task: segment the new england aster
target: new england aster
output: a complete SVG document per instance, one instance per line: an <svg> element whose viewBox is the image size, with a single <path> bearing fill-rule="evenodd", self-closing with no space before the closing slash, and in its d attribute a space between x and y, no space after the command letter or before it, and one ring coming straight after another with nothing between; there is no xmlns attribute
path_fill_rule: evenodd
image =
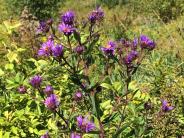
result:
<svg viewBox="0 0 184 138"><path fill-rule="evenodd" d="M113 56L115 51L116 46L115 42L111 41L109 41L106 47L101 47L101 49L104 53L106 56Z"/></svg>
<svg viewBox="0 0 184 138"><path fill-rule="evenodd" d="M131 64L138 56L138 52L133 50L129 53L128 54L128 55L124 57L124 63L127 65Z"/></svg>
<svg viewBox="0 0 184 138"><path fill-rule="evenodd" d="M144 49L153 50L155 47L155 42L148 37L144 35L141 35L140 38L140 45L142 49Z"/></svg>
<svg viewBox="0 0 184 138"><path fill-rule="evenodd" d="M82 132L86 132L87 133L93 130L94 128L95 130L95 124L94 123L89 121L87 118L87 117L78 116L77 119L78 126Z"/></svg>
<svg viewBox="0 0 184 138"><path fill-rule="evenodd" d="M75 27L74 29L73 26L63 23L62 23L60 24L59 25L58 30L64 34L64 35L69 36L75 31Z"/></svg>
<svg viewBox="0 0 184 138"><path fill-rule="evenodd" d="M53 41L49 39L49 40L42 44L40 50L39 48L38 55L41 56L50 56L52 51L51 50L54 45L54 41Z"/></svg>
<svg viewBox="0 0 184 138"><path fill-rule="evenodd" d="M54 91L52 86L51 85L47 85L43 91L47 96L49 96L54 93L52 92Z"/></svg>
<svg viewBox="0 0 184 138"><path fill-rule="evenodd" d="M170 111L174 109L174 107L169 105L169 104L166 100L162 100L162 111L166 112Z"/></svg>
<svg viewBox="0 0 184 138"><path fill-rule="evenodd" d="M48 133L47 131L45 134L40 137L43 138L50 138L49 134Z"/></svg>
<svg viewBox="0 0 184 138"><path fill-rule="evenodd" d="M50 96L45 99L44 103L47 108L54 111L59 105L59 101L56 95L55 94L51 94Z"/></svg>
<svg viewBox="0 0 184 138"><path fill-rule="evenodd" d="M73 11L68 11L61 16L61 21L65 24L69 25L73 25L74 21L75 15Z"/></svg>
<svg viewBox="0 0 184 138"><path fill-rule="evenodd" d="M88 18L89 20L92 24L95 23L97 22L95 21L99 21L103 20L104 16L104 13L102 9L100 8L102 7L98 7L97 9L91 12Z"/></svg>
<svg viewBox="0 0 184 138"><path fill-rule="evenodd" d="M29 82L32 86L32 87L37 88L39 88L42 82L42 77L39 75L35 75L37 76L32 77Z"/></svg>
<svg viewBox="0 0 184 138"><path fill-rule="evenodd" d="M55 57L62 57L63 55L63 46L61 45L56 44L58 45L54 46L53 46L51 50L52 50L52 55Z"/></svg>

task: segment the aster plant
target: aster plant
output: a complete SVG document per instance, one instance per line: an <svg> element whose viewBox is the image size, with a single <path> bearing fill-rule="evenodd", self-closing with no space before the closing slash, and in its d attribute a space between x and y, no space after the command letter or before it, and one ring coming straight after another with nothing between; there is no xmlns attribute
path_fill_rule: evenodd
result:
<svg viewBox="0 0 184 138"><path fill-rule="evenodd" d="M68 11L61 15L61 20L57 23L50 20L45 23L40 22L39 31L45 34L45 40L41 45L38 51L38 58L39 58L49 61L53 67L54 73L49 79L46 74L51 72L43 72L43 78L39 75L33 76L29 81L32 90L39 93L42 99L41 103L45 105L46 109L62 120L57 121L63 125L64 132L68 137L75 138L81 138L86 135L96 135L102 138L109 137L118 138L125 129L133 124L137 125L141 121L133 121L132 117L127 113L131 110L134 99L134 96L140 89L132 90L130 89L130 85L143 61L153 51L156 46L155 41L145 35L141 35L132 39L127 39L123 38L119 40L112 40L108 42L104 42L100 41L100 37L103 33L99 26L103 23L104 13L100 7L88 14L84 21L85 25L77 20L76 14L72 11ZM57 88L63 83L59 76L61 76L65 74L67 74L67 84L62 92ZM161 108L163 112L167 112L173 110L173 107L168 105L167 101L162 101L162 105ZM141 107L151 111L152 106L151 101L142 104ZM22 86L17 89L21 93L25 93L26 89ZM65 97L62 95L70 96L66 104L63 102ZM112 128L113 132L108 132L108 127ZM104 106L105 101L110 101L108 105ZM115 88L113 82L119 82L119 84L116 83ZM111 108L107 112L105 108ZM131 130L132 134L134 130L130 127ZM47 133L45 137L49 134Z"/></svg>

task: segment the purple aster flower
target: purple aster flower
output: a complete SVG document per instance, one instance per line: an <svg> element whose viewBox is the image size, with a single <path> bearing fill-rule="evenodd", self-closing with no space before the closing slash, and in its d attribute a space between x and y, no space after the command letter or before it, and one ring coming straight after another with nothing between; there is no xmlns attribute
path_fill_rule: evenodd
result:
<svg viewBox="0 0 184 138"><path fill-rule="evenodd" d="M63 55L63 46L61 45L57 45L53 47L52 48L52 55L55 57L62 57Z"/></svg>
<svg viewBox="0 0 184 138"><path fill-rule="evenodd" d="M64 33L64 35L68 36L72 34L75 30L71 25L67 25L67 24L62 23L58 25L60 26L58 27L59 31Z"/></svg>
<svg viewBox="0 0 184 138"><path fill-rule="evenodd" d="M63 14L61 18L63 23L69 25L73 25L74 21L75 15L73 11L67 11L67 12Z"/></svg>
<svg viewBox="0 0 184 138"><path fill-rule="evenodd" d="M138 38L134 38L133 42L132 43L132 49L136 49L138 44Z"/></svg>
<svg viewBox="0 0 184 138"><path fill-rule="evenodd" d="M54 91L52 86L51 85L47 85L45 89L42 91L48 96L49 96L54 93L52 92Z"/></svg>
<svg viewBox="0 0 184 138"><path fill-rule="evenodd" d="M50 40L46 41L48 42L43 43L41 47L38 52L38 55L41 56L49 56L51 54L51 50L54 45L54 41Z"/></svg>
<svg viewBox="0 0 184 138"><path fill-rule="evenodd" d="M78 92L75 92L74 96L74 100L77 101L81 101L83 97L83 95L81 91L76 91Z"/></svg>
<svg viewBox="0 0 184 138"><path fill-rule="evenodd" d="M48 133L47 131L45 134L40 137L43 138L50 138L49 134Z"/></svg>
<svg viewBox="0 0 184 138"><path fill-rule="evenodd" d="M100 8L102 7L98 7L97 9L91 12L88 18L91 23L96 23L94 22L99 21L103 20L104 16L104 13L102 9Z"/></svg>
<svg viewBox="0 0 184 138"><path fill-rule="evenodd" d="M109 41L107 46L105 47L101 47L101 49L104 53L105 55L110 56L114 55L114 50L115 52L116 45L113 41Z"/></svg>
<svg viewBox="0 0 184 138"><path fill-rule="evenodd" d="M82 116L78 116L77 118L78 126L81 130L82 131L88 133L88 132L93 130L94 128L95 130L95 124L94 123L89 121L86 116L85 118L84 116L84 119Z"/></svg>
<svg viewBox="0 0 184 138"><path fill-rule="evenodd" d="M166 100L162 100L162 111L166 112L170 111L174 109L174 107L169 105L169 104Z"/></svg>
<svg viewBox="0 0 184 138"><path fill-rule="evenodd" d="M141 48L146 49L153 50L155 47L155 42L148 37L144 35L141 35L140 38L140 44Z"/></svg>
<svg viewBox="0 0 184 138"><path fill-rule="evenodd" d="M84 46L79 46L75 47L74 51L78 54L82 54L84 52L85 48Z"/></svg>
<svg viewBox="0 0 184 138"><path fill-rule="evenodd" d="M38 26L37 33L42 33L42 32L46 33L49 32L50 28L48 24L44 21L40 21L39 28Z"/></svg>
<svg viewBox="0 0 184 138"><path fill-rule="evenodd" d="M79 134L73 132L72 134L71 132L70 138L81 138L83 137Z"/></svg>
<svg viewBox="0 0 184 138"><path fill-rule="evenodd" d="M48 109L53 110L55 110L59 105L59 101L56 95L55 94L51 94L50 96L45 99L44 103Z"/></svg>
<svg viewBox="0 0 184 138"><path fill-rule="evenodd" d="M133 50L124 58L124 63L127 65L131 64L133 60L135 60L137 58L138 54L138 52Z"/></svg>
<svg viewBox="0 0 184 138"><path fill-rule="evenodd" d="M24 86L22 85L18 87L18 92L22 94L24 94L28 91L27 90L26 86Z"/></svg>
<svg viewBox="0 0 184 138"><path fill-rule="evenodd" d="M39 75L35 75L37 76L32 77L29 82L31 82L29 83L33 86L31 87L38 88L39 88L42 82L42 77Z"/></svg>

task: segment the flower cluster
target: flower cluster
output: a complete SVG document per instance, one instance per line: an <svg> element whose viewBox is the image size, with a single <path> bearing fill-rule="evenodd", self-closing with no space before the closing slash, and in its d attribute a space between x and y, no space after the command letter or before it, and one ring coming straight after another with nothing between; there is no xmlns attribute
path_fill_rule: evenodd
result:
<svg viewBox="0 0 184 138"><path fill-rule="evenodd" d="M68 11L62 15L61 18L61 22L58 27L58 30L64 34L64 35L69 36L75 31L74 24L75 15L74 12L70 11Z"/></svg>
<svg viewBox="0 0 184 138"><path fill-rule="evenodd" d="M99 21L103 20L104 16L104 14L103 10L99 7L97 7L97 9L91 12L88 18L91 23L93 24L97 22L98 21Z"/></svg>
<svg viewBox="0 0 184 138"><path fill-rule="evenodd" d="M78 126L82 132L86 132L87 133L95 129L95 127L94 123L90 122L87 118L87 117L78 116L77 118Z"/></svg>
<svg viewBox="0 0 184 138"><path fill-rule="evenodd" d="M41 56L51 56L51 55L55 57L62 57L63 55L63 46L58 44L55 45L54 42L55 41L51 39L47 39L49 40L42 44L42 45L38 52L38 55Z"/></svg>
<svg viewBox="0 0 184 138"><path fill-rule="evenodd" d="M37 30L37 34L44 33L45 33L49 32L50 28L50 27L52 24L53 23L53 19L49 19L46 21L40 21L40 22L39 26Z"/></svg>
<svg viewBox="0 0 184 138"><path fill-rule="evenodd" d="M109 41L106 47L101 47L101 49L104 53L105 55L109 57L109 56L113 56L115 51L116 46L115 42L111 41Z"/></svg>

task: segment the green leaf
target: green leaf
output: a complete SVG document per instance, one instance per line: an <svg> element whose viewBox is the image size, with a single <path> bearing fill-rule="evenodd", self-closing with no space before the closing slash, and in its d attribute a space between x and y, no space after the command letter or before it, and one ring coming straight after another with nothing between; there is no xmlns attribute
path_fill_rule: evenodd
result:
<svg viewBox="0 0 184 138"><path fill-rule="evenodd" d="M4 75L4 71L0 68L0 76L3 76Z"/></svg>
<svg viewBox="0 0 184 138"><path fill-rule="evenodd" d="M13 70L14 66L13 64L6 64L5 67L6 70Z"/></svg>

